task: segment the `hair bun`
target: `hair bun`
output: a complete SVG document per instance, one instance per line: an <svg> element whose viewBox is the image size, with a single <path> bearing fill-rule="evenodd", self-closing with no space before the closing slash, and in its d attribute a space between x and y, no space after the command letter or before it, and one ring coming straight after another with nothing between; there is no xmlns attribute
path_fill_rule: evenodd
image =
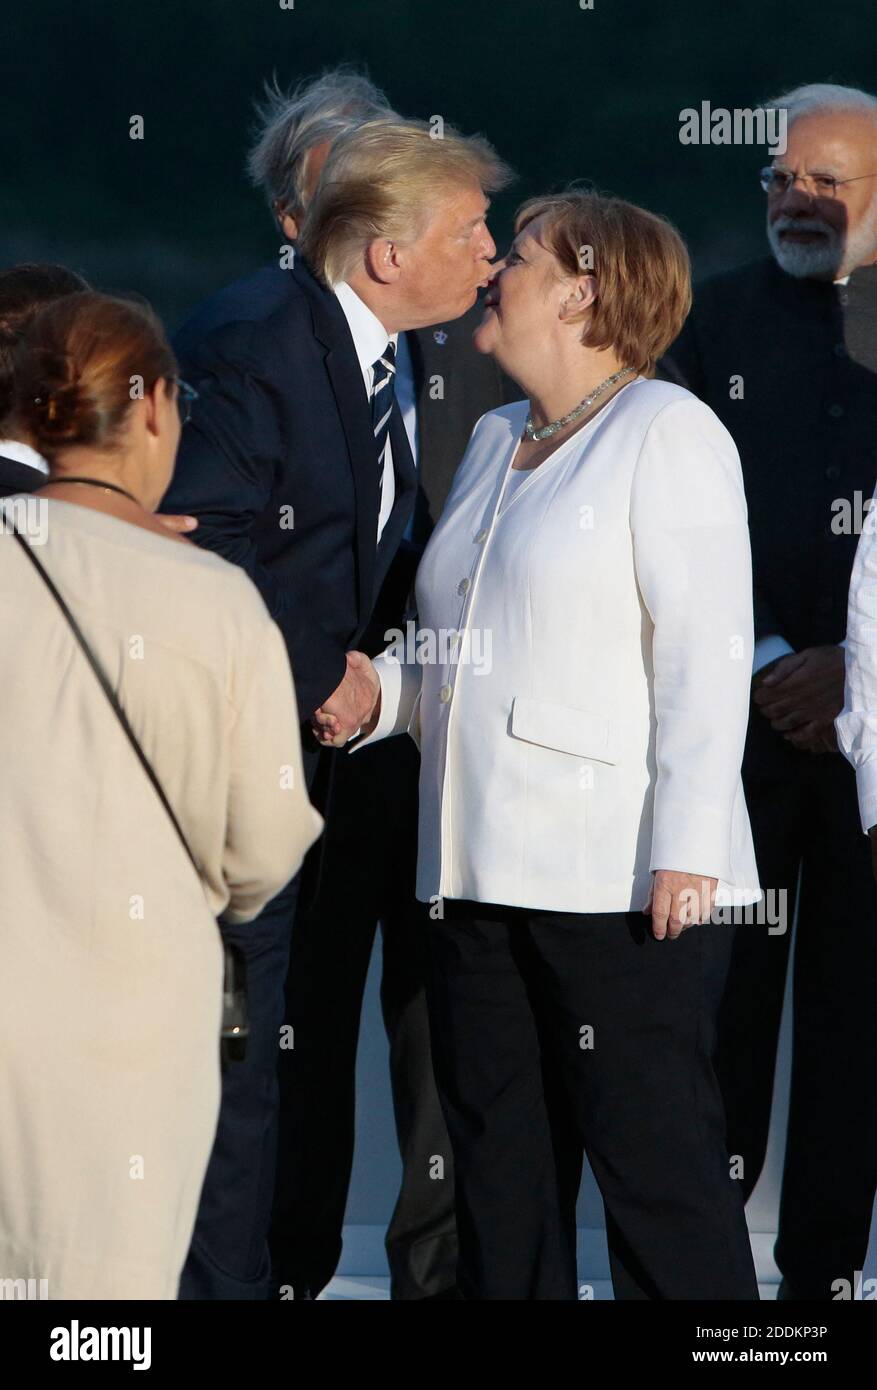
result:
<svg viewBox="0 0 877 1390"><path fill-rule="evenodd" d="M97 411L87 392L73 375L73 364L69 357L49 352L33 353L21 375L18 414L35 439L38 447L42 444L49 448L77 444L89 444L95 437L97 426Z"/></svg>

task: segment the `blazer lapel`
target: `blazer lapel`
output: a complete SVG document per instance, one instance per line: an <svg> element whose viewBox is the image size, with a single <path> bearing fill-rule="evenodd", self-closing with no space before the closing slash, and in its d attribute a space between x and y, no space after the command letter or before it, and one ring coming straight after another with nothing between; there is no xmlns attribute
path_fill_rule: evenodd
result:
<svg viewBox="0 0 877 1390"><path fill-rule="evenodd" d="M356 500L356 541L359 624L366 622L370 614L375 582L376 543L379 510L378 463L370 413L361 372L346 318L335 296L318 284L301 259L296 258L295 273L309 300L315 336L327 349L325 363L345 437L353 476Z"/></svg>

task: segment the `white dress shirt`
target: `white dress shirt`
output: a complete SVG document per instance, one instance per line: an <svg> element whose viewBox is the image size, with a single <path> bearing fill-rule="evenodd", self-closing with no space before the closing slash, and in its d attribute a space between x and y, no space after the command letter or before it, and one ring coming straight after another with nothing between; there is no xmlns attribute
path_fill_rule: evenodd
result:
<svg viewBox="0 0 877 1390"><path fill-rule="evenodd" d="M378 724L356 747L407 729L421 748L417 897L424 901L447 897L577 913L639 910L645 903L652 869L676 870L718 879L717 907L757 902L760 890L740 771L748 717L753 638L749 534L739 459L731 437L708 407L678 386L640 378L627 386L537 468L519 473L511 469L528 409L526 401L489 412L477 424L417 575L418 651L389 649L375 660L383 693ZM501 508L503 486L516 489Z"/></svg>
<svg viewBox="0 0 877 1390"><path fill-rule="evenodd" d="M373 312L345 281L334 286L334 292L346 317L363 377L367 398L370 405L373 382L373 365L384 352L391 341L396 348L398 335L390 335ZM386 523L392 511L395 498L395 479L391 441L388 436L381 488L381 501L376 542L379 542ZM375 456L375 470L379 466Z"/></svg>
<svg viewBox="0 0 877 1390"><path fill-rule="evenodd" d="M49 465L46 459L28 444L14 439L0 439L0 456L23 464L33 468L47 476L49 475Z"/></svg>

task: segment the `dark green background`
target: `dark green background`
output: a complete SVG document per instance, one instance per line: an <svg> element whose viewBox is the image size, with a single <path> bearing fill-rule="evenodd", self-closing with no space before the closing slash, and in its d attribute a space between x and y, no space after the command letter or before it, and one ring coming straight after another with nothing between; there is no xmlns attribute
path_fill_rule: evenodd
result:
<svg viewBox="0 0 877 1390"><path fill-rule="evenodd" d="M679 111L687 105L750 106L802 81L834 80L877 90L877 12L873 0L792 3L788 0L595 0L592 12L571 0L296 0L293 11L281 10L277 0L50 0L14 7L4 0L0 27L0 118L4 135L0 184L0 265L23 259L55 259L76 267L102 289L137 289L150 297L173 328L205 292L275 254L279 238L243 170L254 97L273 70L284 83L341 61L364 64L403 114L443 116L467 131L482 130L519 172L518 183L497 202L492 225L500 247L508 237L511 213L521 198L581 178L671 216L689 240L699 273L747 259L762 249L763 200L755 178L766 152L756 147L686 147L679 144ZM144 116L146 140L129 140L129 117Z"/></svg>

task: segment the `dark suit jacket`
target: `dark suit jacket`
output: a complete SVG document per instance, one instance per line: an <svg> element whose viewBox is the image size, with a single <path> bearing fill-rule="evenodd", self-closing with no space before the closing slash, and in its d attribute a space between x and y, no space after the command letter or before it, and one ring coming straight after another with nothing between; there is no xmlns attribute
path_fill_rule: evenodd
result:
<svg viewBox="0 0 877 1390"><path fill-rule="evenodd" d="M19 461L0 456L0 498L18 493L29 493L44 485L48 480L40 470L24 464Z"/></svg>
<svg viewBox="0 0 877 1390"><path fill-rule="evenodd" d="M796 649L839 642L845 637L848 585L858 538L831 525L839 516L838 499L871 498L877 477L877 266L854 271L847 287L791 278L770 259L713 278L696 289L694 307L681 335L662 364L663 374L689 388L719 414L740 451L749 511L755 592L756 639L777 632ZM731 382L742 377L743 399L733 399Z"/></svg>
<svg viewBox="0 0 877 1390"><path fill-rule="evenodd" d="M379 474L370 411L350 331L337 297L320 285L298 256L293 269L266 268L218 292L198 310L174 340L183 375L201 394L183 431L173 483L162 505L163 511L192 513L200 522L193 539L247 569L288 642L302 720L324 701L344 677L346 651L357 646L412 511L416 487L413 461L398 406L391 419L390 434L396 479L396 500L378 546Z"/></svg>
<svg viewBox="0 0 877 1390"><path fill-rule="evenodd" d="M362 649L373 655L385 648L384 632L402 624L408 598L425 544L440 516L475 423L485 413L524 396L521 388L504 374L490 355L481 354L472 346L472 334L484 314L479 302L457 321L406 333L414 371L418 430L417 494L411 540L403 540L379 597L371 624L363 640Z"/></svg>

